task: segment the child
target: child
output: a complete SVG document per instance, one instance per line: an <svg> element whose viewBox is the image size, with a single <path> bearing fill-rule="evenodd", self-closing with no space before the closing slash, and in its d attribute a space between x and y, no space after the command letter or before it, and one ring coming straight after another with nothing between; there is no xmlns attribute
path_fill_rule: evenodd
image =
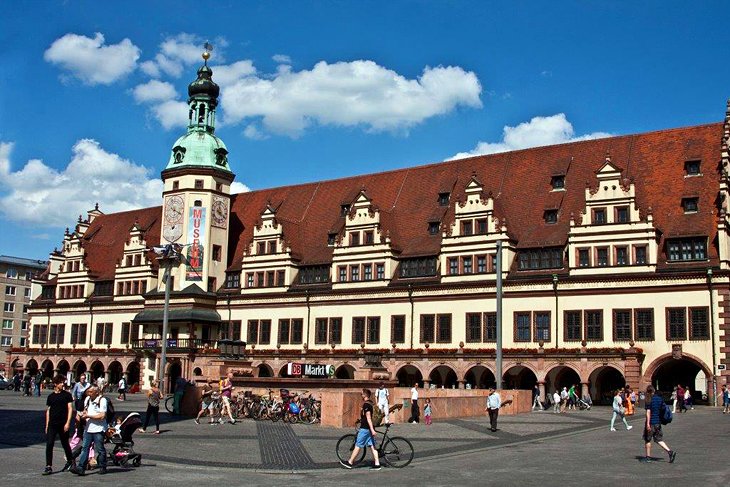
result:
<svg viewBox="0 0 730 487"><path fill-rule="evenodd" d="M430 398L426 398L425 401L424 410L424 414L425 424L427 425L431 425L432 423L431 417L432 415L432 408Z"/></svg>

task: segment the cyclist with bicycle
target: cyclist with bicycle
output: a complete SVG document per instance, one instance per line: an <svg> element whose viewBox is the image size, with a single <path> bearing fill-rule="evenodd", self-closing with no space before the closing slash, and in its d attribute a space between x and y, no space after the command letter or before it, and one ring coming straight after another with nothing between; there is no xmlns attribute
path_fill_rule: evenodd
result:
<svg viewBox="0 0 730 487"><path fill-rule="evenodd" d="M361 449L370 447L373 455L374 463L370 470L380 470L381 467L377 450L374 443L374 438L376 434L372 417L373 417L374 407L371 398L372 394L369 389L362 389L363 404L361 410L359 425L360 425L357 436L356 442L351 455L348 461L340 461L341 465L348 469L352 469L356 458L358 458Z"/></svg>

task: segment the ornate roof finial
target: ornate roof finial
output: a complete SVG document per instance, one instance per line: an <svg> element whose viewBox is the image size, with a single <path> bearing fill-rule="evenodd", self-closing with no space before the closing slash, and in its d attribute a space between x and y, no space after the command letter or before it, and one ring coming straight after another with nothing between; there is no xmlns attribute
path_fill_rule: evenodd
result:
<svg viewBox="0 0 730 487"><path fill-rule="evenodd" d="M204 50L202 57L204 60L205 65L207 66L207 62L211 55L211 51L213 50L213 45L212 45L207 41L203 44Z"/></svg>
<svg viewBox="0 0 730 487"><path fill-rule="evenodd" d="M97 201L95 204L95 208L93 208L97 211L99 211L99 204Z"/></svg>
<svg viewBox="0 0 730 487"><path fill-rule="evenodd" d="M611 159L610 150L608 150L606 151L605 162L610 163L611 163Z"/></svg>
<svg viewBox="0 0 730 487"><path fill-rule="evenodd" d="M81 213L78 217L78 223L80 223L84 220L82 220L82 216Z"/></svg>

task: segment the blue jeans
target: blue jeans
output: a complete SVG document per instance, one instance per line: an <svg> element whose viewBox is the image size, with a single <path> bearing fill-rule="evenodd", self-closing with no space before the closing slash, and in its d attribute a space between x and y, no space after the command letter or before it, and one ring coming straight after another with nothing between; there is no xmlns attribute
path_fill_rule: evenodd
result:
<svg viewBox="0 0 730 487"><path fill-rule="evenodd" d="M106 468L106 452L104 446L104 432L94 433L84 432L83 438L82 449L78 462L79 469L85 470L88 462L89 450L93 441L97 465L101 468Z"/></svg>

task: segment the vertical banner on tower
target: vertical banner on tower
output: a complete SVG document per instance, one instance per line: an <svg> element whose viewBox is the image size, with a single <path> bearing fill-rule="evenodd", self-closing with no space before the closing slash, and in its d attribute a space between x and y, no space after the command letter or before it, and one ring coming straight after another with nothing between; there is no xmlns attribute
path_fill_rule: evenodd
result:
<svg viewBox="0 0 730 487"><path fill-rule="evenodd" d="M188 259L186 277L187 281L202 281L205 243L205 231L206 225L205 221L206 213L206 209L202 207L190 207L188 231L188 242L187 257Z"/></svg>

